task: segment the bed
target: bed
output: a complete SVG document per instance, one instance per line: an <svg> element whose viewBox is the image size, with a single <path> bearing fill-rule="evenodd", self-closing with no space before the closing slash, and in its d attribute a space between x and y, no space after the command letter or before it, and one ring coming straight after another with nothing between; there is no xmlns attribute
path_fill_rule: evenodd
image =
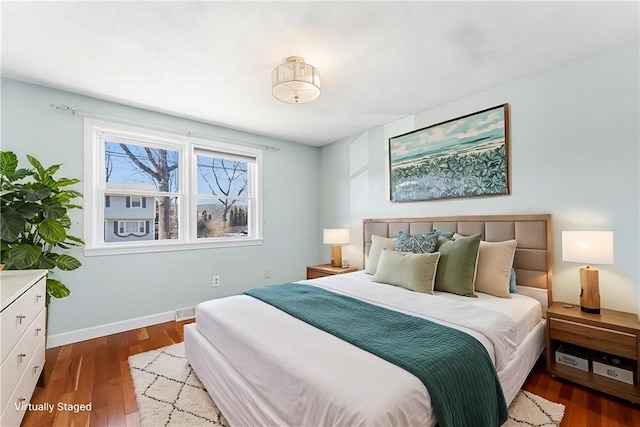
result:
<svg viewBox="0 0 640 427"><path fill-rule="evenodd" d="M253 296L244 294L200 303L196 309L196 322L185 326L185 350L190 364L230 424L239 426L274 425L315 426L324 425L434 425L438 423L429 390L417 376L379 356L313 326ZM517 293L500 297L478 291L473 298L435 289L432 293L415 292L404 287L376 281L382 270L382 259L378 260L381 271L364 271L297 282L304 287L361 301L385 310L402 313L468 334L481 344L493 365L507 405L512 401L544 348L544 315L551 297L552 261L551 216L544 214L533 215L448 217L397 219L363 219L363 251L367 270L381 253L385 263L397 255L386 249L379 252L379 240L439 233L438 244L453 245L459 239L466 242L478 234L484 249L493 243L517 241L511 264L517 285ZM474 272L474 281L480 274L478 263ZM440 246L443 254L448 246Z"/></svg>

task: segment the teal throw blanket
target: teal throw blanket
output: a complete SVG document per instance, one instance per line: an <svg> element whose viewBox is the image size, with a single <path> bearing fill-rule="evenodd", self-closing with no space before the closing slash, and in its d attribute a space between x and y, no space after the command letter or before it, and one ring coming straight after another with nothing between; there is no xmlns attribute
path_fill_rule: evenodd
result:
<svg viewBox="0 0 640 427"><path fill-rule="evenodd" d="M486 350L479 341L465 333L430 321L370 304L357 299L331 292L314 286L298 284L284 284L249 290L246 294L263 301L307 323L401 367L421 380L429 392L438 425L442 427L498 427L507 420L508 412L502 388L493 365Z"/></svg>

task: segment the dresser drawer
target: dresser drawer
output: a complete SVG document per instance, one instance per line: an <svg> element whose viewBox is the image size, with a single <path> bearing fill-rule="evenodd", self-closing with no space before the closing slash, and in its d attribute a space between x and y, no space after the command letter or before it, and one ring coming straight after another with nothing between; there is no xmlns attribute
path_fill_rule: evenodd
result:
<svg viewBox="0 0 640 427"><path fill-rule="evenodd" d="M0 347L0 362L4 361L8 355L45 305L46 287L46 278L42 278L22 295L3 310L0 314L0 328L2 337Z"/></svg>
<svg viewBox="0 0 640 427"><path fill-rule="evenodd" d="M620 356L635 360L637 359L637 337L635 334L627 333L599 327L591 326L561 319L555 318L550 318L550 333L551 339L562 341L606 353Z"/></svg>
<svg viewBox="0 0 640 427"><path fill-rule="evenodd" d="M9 354L0 367L0 376L2 379L0 399L0 409L5 407L20 378L27 369L31 367L30 362L39 346L44 342L45 338L46 309L43 307L38 316L32 324L28 326L27 330L18 343Z"/></svg>
<svg viewBox="0 0 640 427"><path fill-rule="evenodd" d="M26 408L22 405L28 405L33 394L34 390L43 368L45 361L45 340L42 340L36 350L34 355L28 362L28 366L23 373L15 390L9 398L7 404L2 410L0 418L0 426L5 427L19 427L24 416Z"/></svg>

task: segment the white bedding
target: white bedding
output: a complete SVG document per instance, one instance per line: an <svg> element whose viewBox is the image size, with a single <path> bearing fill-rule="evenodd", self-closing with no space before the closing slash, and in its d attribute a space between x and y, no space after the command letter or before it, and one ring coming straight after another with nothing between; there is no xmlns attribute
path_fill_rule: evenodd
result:
<svg viewBox="0 0 640 427"><path fill-rule="evenodd" d="M505 299L482 293L476 292L477 298L471 298L444 292L435 291L435 296L410 292L395 286L372 282L370 275L361 271L344 275L337 275L298 282L317 286L367 301L367 302L428 319L469 333L485 345L498 370L510 360L516 348L542 317L542 308L538 302L522 295L512 294L512 299ZM491 348L492 344L498 346L495 350ZM492 343L486 343L487 337ZM477 321L483 319L482 323Z"/></svg>
<svg viewBox="0 0 640 427"><path fill-rule="evenodd" d="M185 329L185 345L190 363L232 425L431 425L435 424L428 392L420 380L402 369L249 296L241 295L204 302L196 307L196 323ZM302 282L331 289L380 305L427 318L465 331L479 339L499 367L498 371L508 403L515 395L509 382L519 368L514 357L524 357L536 361L542 348L541 308L536 300L521 296L506 300L486 295L475 299L439 294L435 296L415 293L391 286L371 282L369 275L360 272ZM522 385L516 381L515 392ZM523 354L521 348L532 348ZM506 340L499 339L501 334L507 336Z"/></svg>

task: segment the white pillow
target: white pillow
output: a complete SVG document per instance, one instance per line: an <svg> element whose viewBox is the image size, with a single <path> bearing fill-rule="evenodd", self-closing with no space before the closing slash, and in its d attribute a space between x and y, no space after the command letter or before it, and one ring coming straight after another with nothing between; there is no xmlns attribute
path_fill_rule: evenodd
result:
<svg viewBox="0 0 640 427"><path fill-rule="evenodd" d="M372 244L370 249L369 254L365 268L365 273L371 274L375 274L379 262L381 251L385 249L395 250L396 244L396 238L389 238L376 235L372 235Z"/></svg>

